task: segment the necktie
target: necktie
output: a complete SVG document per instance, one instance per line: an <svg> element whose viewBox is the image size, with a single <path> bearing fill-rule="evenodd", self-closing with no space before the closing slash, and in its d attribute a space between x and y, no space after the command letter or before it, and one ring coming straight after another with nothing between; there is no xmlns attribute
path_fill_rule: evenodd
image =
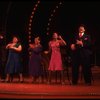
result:
<svg viewBox="0 0 100 100"><path fill-rule="evenodd" d="M79 33L79 37L81 38L82 37L82 33Z"/></svg>

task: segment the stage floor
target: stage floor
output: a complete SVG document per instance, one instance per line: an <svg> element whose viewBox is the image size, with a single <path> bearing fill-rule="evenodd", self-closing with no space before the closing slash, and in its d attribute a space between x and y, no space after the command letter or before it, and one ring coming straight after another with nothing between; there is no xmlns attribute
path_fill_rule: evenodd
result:
<svg viewBox="0 0 100 100"><path fill-rule="evenodd" d="M17 83L18 79L13 79L15 80L11 83L0 82L0 98L16 98L20 99L25 98L23 99L38 98L42 99L53 98L60 99L63 98L75 98L73 99L78 98L96 98L100 99L100 68L95 69L93 73L94 83L93 81L92 86L86 86L88 85L84 84L84 81L83 80L79 81L79 84L74 86L69 84L69 82L66 78L66 84L64 85L59 84L61 83L55 84L55 82L51 83L53 84L41 83L42 84L36 83L31 83L31 79L29 78L25 78L24 81L26 82L22 83Z"/></svg>

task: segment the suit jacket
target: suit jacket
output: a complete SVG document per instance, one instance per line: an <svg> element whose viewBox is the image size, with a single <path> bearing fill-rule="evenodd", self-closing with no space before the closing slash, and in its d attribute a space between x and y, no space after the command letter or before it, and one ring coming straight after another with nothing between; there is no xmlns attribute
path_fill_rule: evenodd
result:
<svg viewBox="0 0 100 100"><path fill-rule="evenodd" d="M75 37L75 41L74 42L76 49L76 50L74 51L79 52L83 55L90 55L92 53L91 50L91 40L90 36L84 33L84 34L80 39L78 35ZM83 44L83 46L77 45L76 42L78 40L82 40Z"/></svg>

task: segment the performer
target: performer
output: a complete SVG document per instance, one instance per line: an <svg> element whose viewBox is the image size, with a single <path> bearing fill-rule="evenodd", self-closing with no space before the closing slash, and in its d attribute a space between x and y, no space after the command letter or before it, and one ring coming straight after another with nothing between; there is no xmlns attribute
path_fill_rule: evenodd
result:
<svg viewBox="0 0 100 100"><path fill-rule="evenodd" d="M4 72L5 68L6 57L6 53L5 50L6 52L5 46L5 42L4 33L0 33L0 73L1 81L4 81L5 76Z"/></svg>
<svg viewBox="0 0 100 100"><path fill-rule="evenodd" d="M91 40L89 35L85 33L85 30L84 25L81 25L79 28L79 32L75 37L73 43L71 44L72 56L72 84L75 85L78 83L79 70L80 64L82 68L82 73L84 77L85 82L87 85L91 85L91 65L90 61L91 49L90 50L91 46Z"/></svg>
<svg viewBox="0 0 100 100"><path fill-rule="evenodd" d="M14 36L12 42L7 45L6 47L9 51L8 59L7 62L5 71L6 75L6 80L4 81L8 82L12 81L12 79L11 75L15 74L19 74L20 80L20 82L23 82L22 70L21 61L20 54L22 50L22 45L21 45L18 37Z"/></svg>
<svg viewBox="0 0 100 100"><path fill-rule="evenodd" d="M3 49L4 43L4 37L1 33L0 35L0 80L1 80L3 76L3 71L4 73L3 69L4 65L3 67L3 60L2 62L4 48Z"/></svg>
<svg viewBox="0 0 100 100"><path fill-rule="evenodd" d="M59 34L55 32L54 34L53 32L53 38L49 43L49 51L47 52L48 51L44 52L47 53L51 52L51 57L48 70L49 70L49 76L48 83L52 82L51 81L51 72L61 72L61 83L64 84L63 71L63 67L61 55L60 48L61 45L66 45L66 43L62 38L62 37L57 35Z"/></svg>
<svg viewBox="0 0 100 100"><path fill-rule="evenodd" d="M41 62L42 60L41 54L42 50L42 45L40 43L40 37L35 37L34 42L33 44L29 44L31 52L32 52L29 62L29 75L32 76L32 82L36 82L37 79L40 78L40 82L44 81L42 80L43 70Z"/></svg>

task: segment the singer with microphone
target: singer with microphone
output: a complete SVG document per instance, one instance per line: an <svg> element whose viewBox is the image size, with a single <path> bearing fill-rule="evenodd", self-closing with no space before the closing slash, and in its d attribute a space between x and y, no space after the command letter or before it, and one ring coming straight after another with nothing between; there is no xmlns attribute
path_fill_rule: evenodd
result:
<svg viewBox="0 0 100 100"><path fill-rule="evenodd" d="M52 78L53 77L51 77L53 73L59 73L60 71L61 78L60 82L61 80L61 84L65 84L63 74L63 67L61 54L60 49L61 44L63 46L68 45L66 43L61 36L59 36L57 32L54 32L52 36L52 39L49 43L49 51L45 52L46 53L51 53L51 58L50 59L48 71L49 71L48 82L50 84L51 84ZM57 84L57 79L55 80L56 82Z"/></svg>

